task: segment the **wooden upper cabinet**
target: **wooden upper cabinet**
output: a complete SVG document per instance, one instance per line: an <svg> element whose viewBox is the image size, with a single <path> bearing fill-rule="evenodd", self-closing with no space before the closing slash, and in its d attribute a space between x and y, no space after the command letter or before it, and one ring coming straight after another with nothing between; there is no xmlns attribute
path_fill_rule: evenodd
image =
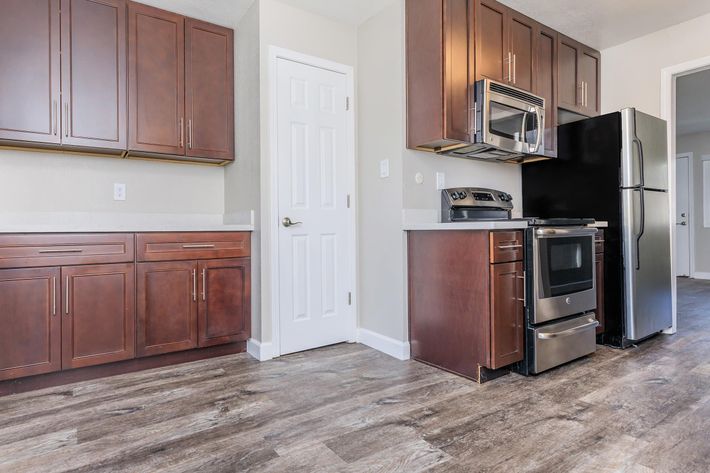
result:
<svg viewBox="0 0 710 473"><path fill-rule="evenodd" d="M475 41L475 60L476 80L487 79L508 83L512 76L512 53L509 48L508 19L508 8L493 0L476 0L474 19Z"/></svg>
<svg viewBox="0 0 710 473"><path fill-rule="evenodd" d="M22 269L0 270L0 337L0 380L9 379L57 371L61 369L61 329L59 268L40 268L38 269Z"/></svg>
<svg viewBox="0 0 710 473"><path fill-rule="evenodd" d="M247 340L250 332L250 260L246 258L234 259L211 260L199 262L198 271L200 278L200 288L198 316L198 344L202 347Z"/></svg>
<svg viewBox="0 0 710 473"><path fill-rule="evenodd" d="M558 42L558 78L559 82L558 107L587 116L597 116L600 112L600 53L586 46L560 34Z"/></svg>
<svg viewBox="0 0 710 473"><path fill-rule="evenodd" d="M178 155L185 155L184 72L185 47L184 34L184 16L129 1L128 13L129 117L129 151Z"/></svg>
<svg viewBox="0 0 710 473"><path fill-rule="evenodd" d="M59 124L60 90L60 5L59 0L3 0L0 7L0 139L60 144Z"/></svg>
<svg viewBox="0 0 710 473"><path fill-rule="evenodd" d="M512 263L491 264L491 368L496 369L523 360L524 354L524 278L522 261Z"/></svg>
<svg viewBox="0 0 710 473"><path fill-rule="evenodd" d="M126 0L62 0L62 76L61 136L62 144L121 150L125 150L127 145L126 82Z"/></svg>
<svg viewBox="0 0 710 473"><path fill-rule="evenodd" d="M406 1L407 132L407 148L434 151L458 146L470 140L470 118L473 96L473 32L468 26L473 23L473 3L468 0L443 0L439 1Z"/></svg>
<svg viewBox="0 0 710 473"><path fill-rule="evenodd" d="M196 20L187 19L185 28L185 99L187 127L187 156L234 160L234 71L233 30Z"/></svg>
<svg viewBox="0 0 710 473"><path fill-rule="evenodd" d="M544 140L545 146L544 151L546 156L557 157L557 105L558 75L557 71L558 61L558 52L557 32L542 25L538 24L535 30L536 54L536 70L535 84L533 93L545 99L545 133Z"/></svg>
<svg viewBox="0 0 710 473"><path fill-rule="evenodd" d="M509 26L510 30L510 40L509 44L512 58L512 76L509 84L532 93L535 76L535 44L536 22L525 16L518 13L513 10L509 10L510 14Z"/></svg>
<svg viewBox="0 0 710 473"><path fill-rule="evenodd" d="M76 368L108 363L133 358L135 353L135 287L134 264L123 264L98 265L63 267L61 271L62 277L62 291L64 297L61 309L62 317L62 369Z"/></svg>

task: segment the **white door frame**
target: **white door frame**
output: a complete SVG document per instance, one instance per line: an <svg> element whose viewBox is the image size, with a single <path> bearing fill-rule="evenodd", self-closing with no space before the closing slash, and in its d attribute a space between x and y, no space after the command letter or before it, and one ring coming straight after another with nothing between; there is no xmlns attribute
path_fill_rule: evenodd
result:
<svg viewBox="0 0 710 473"><path fill-rule="evenodd" d="M689 228L689 255L690 259L689 264L689 275L691 278L695 278L695 247L694 230L695 222L694 199L694 154L692 151L687 153L680 153L676 155L676 160L680 158L688 158L688 192L689 196L688 203L688 219L690 227ZM674 192L674 198L678 199Z"/></svg>
<svg viewBox="0 0 710 473"><path fill-rule="evenodd" d="M676 197L675 193L676 167L675 159L676 153L676 78L710 68L710 56L701 58L661 69L661 95L660 99L661 111L661 117L668 122L668 137L669 183L671 218L672 225L671 240L671 255L675 246L676 234L675 224L676 212ZM663 332L669 334L677 333L677 285L675 276L676 272L676 262L671 257L672 287L672 299L673 323L672 328Z"/></svg>
<svg viewBox="0 0 710 473"><path fill-rule="evenodd" d="M349 278L352 296L348 317L350 328L349 341L355 341L357 320L357 273L357 165L355 156L354 83L354 68L349 66L275 46L269 46L268 76L269 88L268 94L269 120L269 181L271 189L268 196L271 222L266 224L270 230L268 240L271 254L270 267L271 275L272 357L281 356L280 332L279 236L278 165L278 121L278 60L283 59L343 74L346 76L350 108L347 117L347 131L346 135L347 161L346 168L350 175L347 181L347 190L350 197L350 209L348 221L348 228L350 239L348 251L350 273Z"/></svg>

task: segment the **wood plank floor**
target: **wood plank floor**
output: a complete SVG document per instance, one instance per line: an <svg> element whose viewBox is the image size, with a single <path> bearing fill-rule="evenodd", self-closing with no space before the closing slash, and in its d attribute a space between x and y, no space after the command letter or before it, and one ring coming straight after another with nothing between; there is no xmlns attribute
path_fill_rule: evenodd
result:
<svg viewBox="0 0 710 473"><path fill-rule="evenodd" d="M261 363L241 354L0 398L0 472L223 472L418 472L538 471L543 472L710 472L710 283L682 279L679 284L679 335L658 337L626 352L603 348L591 357L534 378L509 375L482 386L416 362L396 360L361 345L339 345Z"/></svg>

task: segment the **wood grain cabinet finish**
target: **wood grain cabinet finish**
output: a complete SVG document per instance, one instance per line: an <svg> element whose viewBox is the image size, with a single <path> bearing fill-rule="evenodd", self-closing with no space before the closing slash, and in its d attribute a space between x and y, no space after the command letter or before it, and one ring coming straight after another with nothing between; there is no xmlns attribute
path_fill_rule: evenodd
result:
<svg viewBox="0 0 710 473"><path fill-rule="evenodd" d="M68 369L109 363L133 358L135 354L135 279L134 264L95 265L66 267L61 268L63 302L61 307L62 317L62 369Z"/></svg>
<svg viewBox="0 0 710 473"><path fill-rule="evenodd" d="M133 151L179 155L185 155L184 61L185 57L184 25L185 21L183 16L174 13L129 1L128 12L129 114L129 151Z"/></svg>
<svg viewBox="0 0 710 473"><path fill-rule="evenodd" d="M508 20L509 8L493 0L476 0L474 25L475 35L475 62L476 80L489 79L500 82L509 83L512 76L512 56L510 52Z"/></svg>
<svg viewBox="0 0 710 473"><path fill-rule="evenodd" d="M537 23L533 20L509 8L509 46L511 54L512 65L511 67L512 75L509 79L509 84L532 93L534 89L535 77L536 44L535 39Z"/></svg>
<svg viewBox="0 0 710 473"><path fill-rule="evenodd" d="M59 268L40 268L38 269L22 269L0 270L0 355L0 380L3 380L58 371L62 368L61 350L60 273Z"/></svg>
<svg viewBox="0 0 710 473"><path fill-rule="evenodd" d="M519 262L494 264L491 267L491 368L496 369L504 367L522 360L524 356L524 293L525 289L524 282L523 263Z"/></svg>
<svg viewBox="0 0 710 473"><path fill-rule="evenodd" d="M538 23L535 32L536 53L535 84L533 93L545 99L545 117L544 154L549 157L557 157L557 128L558 124L557 117L558 75L558 45L557 32Z"/></svg>
<svg viewBox="0 0 710 473"><path fill-rule="evenodd" d="M558 38L558 107L587 116L597 116L600 112L600 56L599 52L559 33Z"/></svg>
<svg viewBox="0 0 710 473"><path fill-rule="evenodd" d="M200 289L198 315L198 343L200 347L204 347L247 340L250 333L250 287L251 283L250 262L248 258L200 261L198 265L199 283Z"/></svg>
<svg viewBox="0 0 710 473"><path fill-rule="evenodd" d="M62 0L62 93L61 120L62 144L87 147L125 150L127 145L126 80L127 75L126 60L126 0Z"/></svg>
<svg viewBox="0 0 710 473"><path fill-rule="evenodd" d="M138 261L167 261L249 257L250 255L251 232L206 232L188 233L141 233L136 235Z"/></svg>
<svg viewBox="0 0 710 473"><path fill-rule="evenodd" d="M496 231L490 233L490 249L489 251L491 263L501 263L519 261L523 260L524 248L524 235L522 231Z"/></svg>
<svg viewBox="0 0 710 473"><path fill-rule="evenodd" d="M596 116L600 114L600 68L601 58L599 52L583 45L580 49L579 68L583 88L582 93L582 112L588 116Z"/></svg>
<svg viewBox="0 0 710 473"><path fill-rule="evenodd" d="M234 48L233 30L193 19L187 19L185 26L185 89L187 156L227 160L234 160Z"/></svg>
<svg viewBox="0 0 710 473"><path fill-rule="evenodd" d="M0 117L0 140L22 141L53 144L60 143L60 54L60 0L3 0L0 6Z"/></svg>
<svg viewBox="0 0 710 473"><path fill-rule="evenodd" d="M140 263L136 266L137 287L137 326L136 347L138 356L148 356L190 349L197 347L197 308L198 286L197 261L177 261L175 262Z"/></svg>

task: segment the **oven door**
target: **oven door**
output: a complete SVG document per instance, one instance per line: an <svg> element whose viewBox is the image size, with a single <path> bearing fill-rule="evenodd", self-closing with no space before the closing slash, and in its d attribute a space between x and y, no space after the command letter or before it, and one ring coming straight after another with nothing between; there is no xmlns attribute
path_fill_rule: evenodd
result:
<svg viewBox="0 0 710 473"><path fill-rule="evenodd" d="M594 238L597 230L593 228L539 228L534 230L533 247L534 281L533 286L535 306L532 323L537 324L596 309L595 257Z"/></svg>
<svg viewBox="0 0 710 473"><path fill-rule="evenodd" d="M488 88L484 93L480 111L481 116L480 141L491 146L514 153L531 154L537 153L544 145L544 107L539 107L516 97L492 91Z"/></svg>

